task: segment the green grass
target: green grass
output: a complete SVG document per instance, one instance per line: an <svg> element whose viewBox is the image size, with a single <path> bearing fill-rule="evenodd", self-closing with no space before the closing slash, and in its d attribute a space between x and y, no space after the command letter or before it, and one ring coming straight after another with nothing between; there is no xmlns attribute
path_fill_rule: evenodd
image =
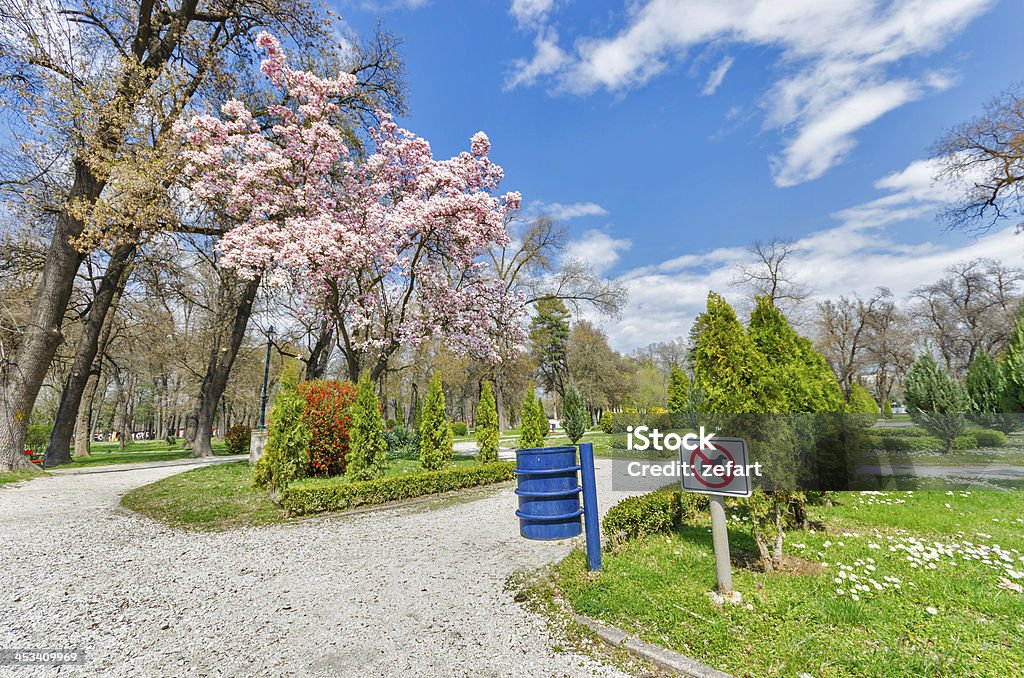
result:
<svg viewBox="0 0 1024 678"><path fill-rule="evenodd" d="M286 519L286 512L270 500L269 493L253 486L252 469L246 460L202 467L169 477L131 491L122 498L122 505L157 520L176 527L210 530L275 523Z"/></svg>
<svg viewBox="0 0 1024 678"><path fill-rule="evenodd" d="M10 471L0 472L0 485L16 483L24 480L28 480L45 475L47 475L37 470L29 469L20 469Z"/></svg>
<svg viewBox="0 0 1024 678"><path fill-rule="evenodd" d="M403 475L420 472L422 469L419 459L396 459L390 461L385 475L390 476ZM475 456L454 454L450 466L454 468L475 465L479 463Z"/></svg>
<svg viewBox="0 0 1024 678"><path fill-rule="evenodd" d="M169 477L131 491L122 498L122 505L172 526L193 529L212 530L279 522L287 518L287 512L271 500L269 492L253 485L253 469L246 460L202 467ZM407 475L421 470L419 461L414 459L398 459L390 461L386 475L391 476ZM479 465L474 456L454 455L450 468L465 468ZM340 483L346 482L343 475L329 480ZM163 453L135 453L158 455Z"/></svg>
<svg viewBox="0 0 1024 678"><path fill-rule="evenodd" d="M707 595L715 584L711 539L706 521L689 525L675 534L647 537L605 557L601 575L587 573L583 554L577 551L557 567L553 585L579 613L608 621L651 642L661 644L732 674L753 676L810 674L818 678L830 676L1018 676L1024 656L1024 595L999 588L1000 576L1009 576L1005 568L964 556L981 554L981 544L1007 557L1018 572L1024 569L1024 492L981 492L950 489L943 491L894 491L879 493L841 493L834 507L811 506L810 518L820 524L816 531L794 531L787 535L786 551L800 567L784 573L767 574L741 564L753 562L754 545L738 510L730 509L730 539L734 562L734 588L743 594L744 604L716 606ZM927 549L937 542L953 553L926 560L904 548ZM870 590L853 599L850 578L835 582L843 566ZM880 582L881 592L868 579ZM924 486L942 487L937 481Z"/></svg>
<svg viewBox="0 0 1024 678"><path fill-rule="evenodd" d="M93 443L90 456L74 456L71 463L61 465L54 468L75 468L117 464L169 461L189 458L191 452L177 444L172 446L162 440L158 441L135 441L128 443L122 451L117 443ZM215 456L228 454L222 440L215 440L212 445Z"/></svg>
<svg viewBox="0 0 1024 678"><path fill-rule="evenodd" d="M941 451L917 451L897 452L871 451L864 454L862 462L872 464L882 463L896 465L958 466L972 464L994 464L1016 466L1024 466L1024 452L1018 447L1002 447L1000 448L986 448L978 450L955 450L948 454Z"/></svg>

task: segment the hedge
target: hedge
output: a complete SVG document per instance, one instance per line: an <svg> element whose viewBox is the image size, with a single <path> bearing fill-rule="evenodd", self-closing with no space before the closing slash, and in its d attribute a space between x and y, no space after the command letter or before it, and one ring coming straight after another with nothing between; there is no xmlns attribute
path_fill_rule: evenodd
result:
<svg viewBox="0 0 1024 678"><path fill-rule="evenodd" d="M938 437L914 435L902 437L879 435L872 430L872 448L891 452L944 450L945 445ZM1008 439L1006 435L999 431L988 429L976 429L956 438L953 449L960 450L968 450L980 448L1002 447L1008 445Z"/></svg>
<svg viewBox="0 0 1024 678"><path fill-rule="evenodd" d="M653 534L669 533L677 529L708 504L706 496L669 489L663 489L651 493L622 500L608 511L602 522L605 539L612 548L630 540Z"/></svg>
<svg viewBox="0 0 1024 678"><path fill-rule="evenodd" d="M345 482L338 479L308 479L292 483L280 495L280 504L293 515L303 515L315 513L347 510L363 506L371 506L423 496L505 481L513 479L514 462L496 462L472 467L420 472L406 475L386 477L368 481Z"/></svg>
<svg viewBox="0 0 1024 678"><path fill-rule="evenodd" d="M872 428L868 431L871 435L881 437L929 437L930 435L924 428L915 426L902 426L898 427L882 427Z"/></svg>

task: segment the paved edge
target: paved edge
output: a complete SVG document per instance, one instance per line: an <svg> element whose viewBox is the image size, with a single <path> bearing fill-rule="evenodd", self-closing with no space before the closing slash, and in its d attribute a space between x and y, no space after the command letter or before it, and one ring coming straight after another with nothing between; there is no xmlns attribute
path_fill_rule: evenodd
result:
<svg viewBox="0 0 1024 678"><path fill-rule="evenodd" d="M578 623L587 628L609 645L624 649L662 668L684 676L695 678L734 678L730 675L668 649L651 644L629 635L612 625L577 614L574 614L575 619Z"/></svg>
<svg viewBox="0 0 1024 678"><path fill-rule="evenodd" d="M248 459L247 455L216 455L212 457L187 457L179 459L147 462L131 462L120 464L110 464L63 468L58 467L43 470L46 473L56 475L81 475L101 473L127 472L131 471L170 467L187 467L208 465L241 461Z"/></svg>

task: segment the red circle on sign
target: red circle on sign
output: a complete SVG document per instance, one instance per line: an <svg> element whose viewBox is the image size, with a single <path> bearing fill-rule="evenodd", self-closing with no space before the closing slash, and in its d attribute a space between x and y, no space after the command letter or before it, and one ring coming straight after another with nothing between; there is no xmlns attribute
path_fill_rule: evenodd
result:
<svg viewBox="0 0 1024 678"><path fill-rule="evenodd" d="M691 453L690 464L690 468L695 470L694 478L703 485L712 489L719 489L729 484L735 479L732 471L725 475L721 483L714 483L706 481L701 473L696 473L695 459L699 455L705 464L709 464L710 460L703 453L701 448L697 448ZM735 460L727 450L711 442L711 447L719 451L725 455L735 468ZM702 464L702 471L705 466Z"/></svg>

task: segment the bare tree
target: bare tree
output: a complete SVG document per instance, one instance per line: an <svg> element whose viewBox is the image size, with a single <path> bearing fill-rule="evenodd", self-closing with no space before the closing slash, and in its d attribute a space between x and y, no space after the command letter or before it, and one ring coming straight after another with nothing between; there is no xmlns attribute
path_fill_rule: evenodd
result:
<svg viewBox="0 0 1024 678"><path fill-rule="evenodd" d="M845 395L849 397L851 387L863 368L869 351L872 326L878 323L877 317L881 309L886 307L891 298L891 293L886 288L878 288L873 296L865 301L855 294L852 299L842 295L837 301L827 300L818 304L816 321L819 348L836 373Z"/></svg>
<svg viewBox="0 0 1024 678"><path fill-rule="evenodd" d="M800 251L792 241L775 239L765 242L756 240L749 250L754 259L753 263L739 266L732 284L747 292L751 297L766 296L772 300L773 304L793 320L801 303L811 296L811 291L808 285L798 280L792 271L792 260Z"/></svg>
<svg viewBox="0 0 1024 678"><path fill-rule="evenodd" d="M542 299L557 299L572 307L575 315L579 315L582 307L590 307L604 315L615 316L627 299L625 285L618 281L602 279L585 262L563 259L568 237L567 229L557 224L549 217L541 216L526 225L511 219L507 224L514 236L510 245L498 248L489 253L490 262L499 278L505 282L506 289L524 292L528 304L534 304Z"/></svg>
<svg viewBox="0 0 1024 678"><path fill-rule="evenodd" d="M946 276L935 282L916 288L912 293L912 313L927 342L941 357L948 369L961 375L981 348L994 355L1007 346L1013 325L1012 320L1019 299L1018 290L1024 279L1024 270L1007 267L991 259L977 259L948 267Z"/></svg>
<svg viewBox="0 0 1024 678"><path fill-rule="evenodd" d="M978 118L957 126L944 136L933 148L933 154L940 164L939 179L952 183L961 193L959 201L945 212L945 217L952 227L986 230L1005 218L1021 219L1024 194L1024 96L1018 87L1006 92L991 101Z"/></svg>

